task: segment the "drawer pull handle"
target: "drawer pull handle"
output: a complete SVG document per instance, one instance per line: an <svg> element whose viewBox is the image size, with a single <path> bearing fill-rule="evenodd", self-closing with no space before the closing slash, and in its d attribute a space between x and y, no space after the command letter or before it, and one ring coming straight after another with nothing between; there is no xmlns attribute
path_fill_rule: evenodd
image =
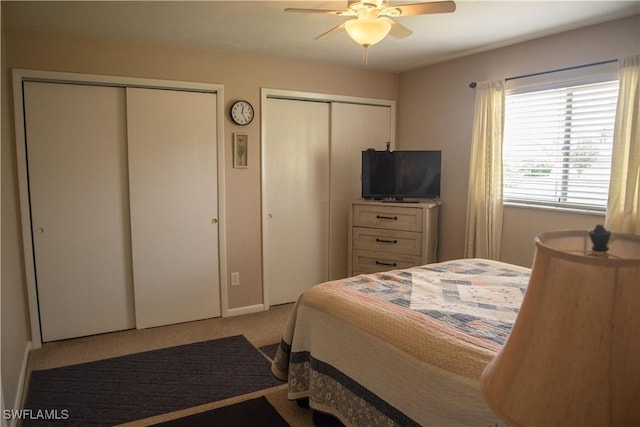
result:
<svg viewBox="0 0 640 427"><path fill-rule="evenodd" d="M376 265L390 266L394 267L398 265L395 263L385 263L380 261L376 261Z"/></svg>
<svg viewBox="0 0 640 427"><path fill-rule="evenodd" d="M383 243L388 243L397 244L397 240L388 240L384 239L376 238L376 242Z"/></svg>
<svg viewBox="0 0 640 427"><path fill-rule="evenodd" d="M379 219L396 220L399 218L396 216L387 216L377 215L376 218Z"/></svg>

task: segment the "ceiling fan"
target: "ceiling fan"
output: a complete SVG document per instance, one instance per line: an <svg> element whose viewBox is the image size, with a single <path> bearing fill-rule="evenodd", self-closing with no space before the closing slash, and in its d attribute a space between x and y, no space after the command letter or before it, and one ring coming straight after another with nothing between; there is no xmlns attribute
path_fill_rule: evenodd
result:
<svg viewBox="0 0 640 427"><path fill-rule="evenodd" d="M440 1L390 6L387 0L348 0L346 10L336 10L293 8L286 8L285 12L294 12L328 14L343 16L350 16L355 18L348 20L320 35L315 39L324 39L345 30L354 41L365 48L365 61L366 59L366 52L369 47L379 42L389 35L395 38L405 38L412 34L411 30L392 19L405 16L454 12L456 8L455 1Z"/></svg>

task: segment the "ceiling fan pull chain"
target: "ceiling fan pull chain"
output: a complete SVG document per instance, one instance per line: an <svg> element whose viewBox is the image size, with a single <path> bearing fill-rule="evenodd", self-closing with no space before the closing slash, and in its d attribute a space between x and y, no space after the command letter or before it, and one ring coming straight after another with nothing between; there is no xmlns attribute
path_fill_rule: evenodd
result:
<svg viewBox="0 0 640 427"><path fill-rule="evenodd" d="M368 51L369 45L363 45L364 50L363 53L363 63L366 65L368 65Z"/></svg>

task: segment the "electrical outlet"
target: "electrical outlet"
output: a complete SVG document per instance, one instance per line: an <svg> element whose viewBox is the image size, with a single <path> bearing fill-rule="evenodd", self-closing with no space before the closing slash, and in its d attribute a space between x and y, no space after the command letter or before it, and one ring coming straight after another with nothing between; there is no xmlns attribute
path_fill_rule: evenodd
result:
<svg viewBox="0 0 640 427"><path fill-rule="evenodd" d="M238 272L232 272L231 275L231 284L232 286L236 286L240 285L240 273Z"/></svg>

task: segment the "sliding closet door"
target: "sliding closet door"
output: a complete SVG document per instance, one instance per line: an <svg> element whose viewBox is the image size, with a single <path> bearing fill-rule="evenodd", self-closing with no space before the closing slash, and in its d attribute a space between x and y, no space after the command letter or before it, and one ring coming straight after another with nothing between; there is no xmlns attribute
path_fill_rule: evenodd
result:
<svg viewBox="0 0 640 427"><path fill-rule="evenodd" d="M133 260L136 316L138 328L143 328L220 316L220 296L218 242L217 145L216 94L180 91L127 88L127 107Z"/></svg>
<svg viewBox="0 0 640 427"><path fill-rule="evenodd" d="M24 107L32 229L38 298L43 342L126 329L135 327L131 264L130 259L126 147L125 93L123 88L53 83L24 82Z"/></svg>
<svg viewBox="0 0 640 427"><path fill-rule="evenodd" d="M331 226L330 249L330 280L345 278L348 274L348 239L349 227L348 223L350 202L361 197L361 152L369 148L380 150L386 149L386 142L392 141L392 125L391 108L386 106L340 103L332 103L331 112L331 175L330 216Z"/></svg>
<svg viewBox="0 0 640 427"><path fill-rule="evenodd" d="M266 215L264 222L264 256L265 284L268 290L269 304L274 305L295 301L305 289L328 279L329 201L329 103L268 98L265 108L265 129L263 169L263 208Z"/></svg>

